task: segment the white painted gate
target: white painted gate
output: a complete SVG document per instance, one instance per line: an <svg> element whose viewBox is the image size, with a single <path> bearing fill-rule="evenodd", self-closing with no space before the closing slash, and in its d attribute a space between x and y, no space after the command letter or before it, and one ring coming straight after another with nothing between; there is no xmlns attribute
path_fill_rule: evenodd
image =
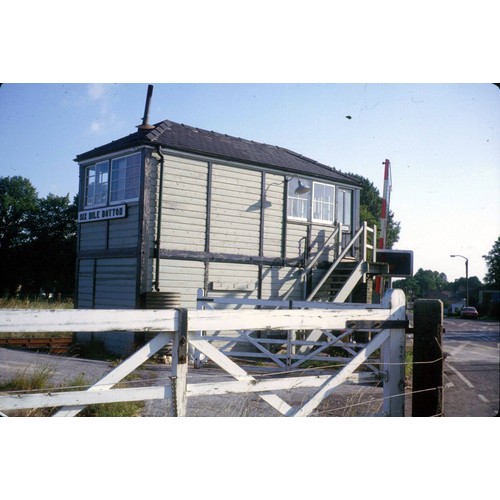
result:
<svg viewBox="0 0 500 500"><path fill-rule="evenodd" d="M106 310L0 310L0 332L60 332L65 331L106 332L157 332L156 336L86 391L59 392L55 390L41 394L12 394L0 395L0 412L28 408L59 407L54 416L75 416L88 404L157 399L172 399L175 416L185 416L189 398L204 395L241 392L256 393L283 416L310 416L321 402L350 377L380 348L380 370L384 385L383 414L387 416L404 416L405 295L401 290L389 290L380 305L340 304L334 309L248 310ZM370 342L353 352L343 368L335 374L318 376L285 377L257 380L228 356L212 345L209 332L275 330L283 331L316 330L327 332L334 330L349 331L353 322L358 330L370 330L374 336ZM166 385L120 389L112 389L115 385L164 347L172 344L172 360L171 383ZM187 384L189 345L206 356L234 378L234 382L199 384ZM277 395L276 391L291 390L301 387L317 387L313 395L299 407L293 407ZM328 345L342 342L341 338L332 339L331 334L326 336Z"/></svg>

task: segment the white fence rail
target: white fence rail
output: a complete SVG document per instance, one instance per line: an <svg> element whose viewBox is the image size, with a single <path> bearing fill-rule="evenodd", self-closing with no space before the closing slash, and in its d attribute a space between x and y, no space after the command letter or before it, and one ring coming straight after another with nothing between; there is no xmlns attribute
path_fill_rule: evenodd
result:
<svg viewBox="0 0 500 500"><path fill-rule="evenodd" d="M279 332L266 330L238 330L229 335L224 331L199 332L207 335L207 340L217 342L219 350L229 356L242 358L265 359L271 361L284 370L294 369L309 361L334 362L346 362L345 356L354 357L358 349L365 346L357 341L353 344L352 339L355 329L345 329L345 324L341 330L327 330L318 328L313 330L288 330ZM210 297L205 295L202 289L198 289L197 309L202 310L206 309L211 310L229 306L236 309L253 307L262 310L292 310L299 309L316 310L316 317L321 309L334 311L349 310L353 318L357 315L353 311L363 311L367 309L367 304L340 303L287 300L269 300L226 297ZM200 352L192 353L195 367L200 367L203 363L204 359ZM336 357L327 353L328 349L334 347L344 351L342 357ZM382 316L386 315L386 309L384 305L374 304L369 308L381 310ZM374 374L380 374L378 368L373 365L367 365Z"/></svg>
<svg viewBox="0 0 500 500"><path fill-rule="evenodd" d="M156 336L86 391L59 392L55 391L43 394L0 394L0 411L47 407L59 407L54 416L76 416L87 404L156 399L171 399L174 416L186 416L188 398L203 395L254 392L284 416L309 416L320 403L345 381L380 348L384 385L384 415L401 417L404 413L404 398L403 394L405 333L402 323L406 319L404 294L399 290L389 290L380 306L344 304L339 309L284 310L135 310L0 310L0 332L129 332L133 331L155 333ZM281 377L275 380L257 380L240 366L209 342L210 337L199 332L234 330L321 330L327 332L334 330L346 330L346 325L355 321L375 334L371 341L356 352L340 371L332 375L293 377ZM172 343L172 359L171 384L158 386L121 389L112 388L161 349ZM234 378L234 382L187 384L188 358L188 345L210 359ZM299 407L292 407L274 392L313 386L317 389L309 399Z"/></svg>

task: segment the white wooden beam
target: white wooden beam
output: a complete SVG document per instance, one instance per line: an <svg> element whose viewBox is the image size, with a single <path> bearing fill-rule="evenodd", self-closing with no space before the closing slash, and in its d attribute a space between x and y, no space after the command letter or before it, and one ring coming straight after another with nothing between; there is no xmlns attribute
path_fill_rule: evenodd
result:
<svg viewBox="0 0 500 500"><path fill-rule="evenodd" d="M147 331L151 332L168 331L173 331L177 329L177 311L171 310L93 310L82 309L32 310L6 309L0 311L0 333L7 332L81 332L106 332L111 331L116 332Z"/></svg>
<svg viewBox="0 0 500 500"><path fill-rule="evenodd" d="M157 335L114 369L87 390L91 392L106 390L112 387L141 365L162 348L170 342L172 338L172 334L166 333L161 333ZM80 405L73 407L62 407L54 416L60 417L67 416L75 416L85 407Z"/></svg>
<svg viewBox="0 0 500 500"><path fill-rule="evenodd" d="M301 388L319 387L332 377L330 375L318 375L314 376L290 377L274 379L268 379L255 381L249 380L208 383L188 384L187 391L189 397L193 397L207 395L222 395L234 393L254 393L293 390ZM369 373L358 373L350 375L347 380L351 382L358 383L370 381L374 380L373 375Z"/></svg>
<svg viewBox="0 0 500 500"><path fill-rule="evenodd" d="M200 351L207 356L232 376L239 381L252 383L256 383L256 379L249 374L235 363L205 340L193 340L189 341ZM260 397L278 411L284 415L288 415L292 410L291 406L274 394L261 394Z"/></svg>
<svg viewBox="0 0 500 500"><path fill-rule="evenodd" d="M116 332L144 331L149 332L174 331L178 329L178 311L170 310L89 310L78 309L74 310L0 310L0 332ZM345 329L346 321L367 320L375 321L387 319L388 309L366 307L361 309L317 310L213 310L189 311L189 331L246 330L263 330L267 329L284 330Z"/></svg>
<svg viewBox="0 0 500 500"><path fill-rule="evenodd" d="M309 416L317 407L334 389L336 387L346 381L349 376L363 363L368 359L369 355L377 349L388 339L390 334L388 330L383 330L363 349L358 353L356 357L337 374L329 378L313 396L300 408L291 416L300 417Z"/></svg>
<svg viewBox="0 0 500 500"><path fill-rule="evenodd" d="M28 394L0 395L0 407L3 411L53 407L71 405L80 405L84 407L93 404L112 403L132 401L154 400L171 398L172 393L170 384L165 386L142 387L136 388L122 388L109 390L87 391L75 391Z"/></svg>

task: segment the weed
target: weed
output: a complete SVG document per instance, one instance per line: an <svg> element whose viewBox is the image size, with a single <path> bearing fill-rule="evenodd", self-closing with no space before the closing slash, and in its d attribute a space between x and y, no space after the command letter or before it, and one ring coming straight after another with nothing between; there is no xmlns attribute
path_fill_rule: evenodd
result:
<svg viewBox="0 0 500 500"><path fill-rule="evenodd" d="M66 381L64 386L54 386L50 384L50 379L55 372L55 368L49 365L39 365L30 370L29 367L18 373L8 380L0 384L0 391L10 392L55 390L62 391L84 390L91 385L82 373L73 379ZM144 402L134 402L106 403L87 406L78 416L87 417L131 417L138 416L144 406ZM9 412L10 416L21 417L45 417L50 416L56 412L58 408L35 408L27 410L20 410ZM139 377L135 375L131 375L125 379L132 380ZM116 388L124 385L122 384L117 384Z"/></svg>
<svg viewBox="0 0 500 500"><path fill-rule="evenodd" d="M27 367L23 370L18 372L10 379L0 385L0 390L5 391L27 391L42 390L48 388L48 383L50 379L55 372L55 368L50 365L47 364L43 365L37 365L33 368Z"/></svg>
<svg viewBox="0 0 500 500"><path fill-rule="evenodd" d="M413 371L413 346L410 346L412 347L406 349L405 356L405 376L406 386L411 385L412 381Z"/></svg>
<svg viewBox="0 0 500 500"><path fill-rule="evenodd" d="M68 299L64 299L60 301L44 299L42 298L16 298L0 297L0 308L11 309L73 309L74 305L72 300Z"/></svg>
<svg viewBox="0 0 500 500"><path fill-rule="evenodd" d="M0 391L22 391L24 392L44 390L49 388L49 382L56 370L53 366L46 364L36 365L33 368L27 367L23 370L18 372L10 379L0 384ZM10 416L23 417L43 417L48 416L52 413L52 409L48 408L34 408L32 409L13 411Z"/></svg>
<svg viewBox="0 0 500 500"><path fill-rule="evenodd" d="M77 415L81 417L135 417L139 415L144 406L144 401L139 401L137 402L128 402L108 403L89 405ZM81 376L74 380L73 379L74 386L80 387L83 386L88 385L83 376ZM125 381L130 381L140 378L137 374L131 374L125 378ZM119 388L125 386L125 384L117 384L115 387Z"/></svg>

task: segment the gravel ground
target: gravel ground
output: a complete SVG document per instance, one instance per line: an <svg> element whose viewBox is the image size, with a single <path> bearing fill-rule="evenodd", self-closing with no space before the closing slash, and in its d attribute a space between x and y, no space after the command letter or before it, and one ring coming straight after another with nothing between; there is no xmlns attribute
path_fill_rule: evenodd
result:
<svg viewBox="0 0 500 500"><path fill-rule="evenodd" d="M54 373L50 379L54 387L68 384L78 376L82 376L90 383L96 382L114 368L110 362L89 360L79 358L41 354L28 351L0 348L0 383L4 382L17 373L25 371L30 372L41 367L51 367ZM282 416L256 394L221 395L189 397L188 402L187 417L270 417ZM313 415L318 416L368 416L381 411L382 388L367 385L341 384L333 395L323 401ZM169 365L150 364L135 371L146 384L157 385L169 383L171 371ZM198 370L190 369L188 373L188 383L206 383L212 381L230 381L235 380L217 368L206 367ZM172 415L171 402L164 400L146 401L141 416L148 417L163 417ZM317 389L297 389L276 392L280 397L293 407L297 407L311 397ZM256 370L263 370L259 367L247 368L255 375Z"/></svg>

